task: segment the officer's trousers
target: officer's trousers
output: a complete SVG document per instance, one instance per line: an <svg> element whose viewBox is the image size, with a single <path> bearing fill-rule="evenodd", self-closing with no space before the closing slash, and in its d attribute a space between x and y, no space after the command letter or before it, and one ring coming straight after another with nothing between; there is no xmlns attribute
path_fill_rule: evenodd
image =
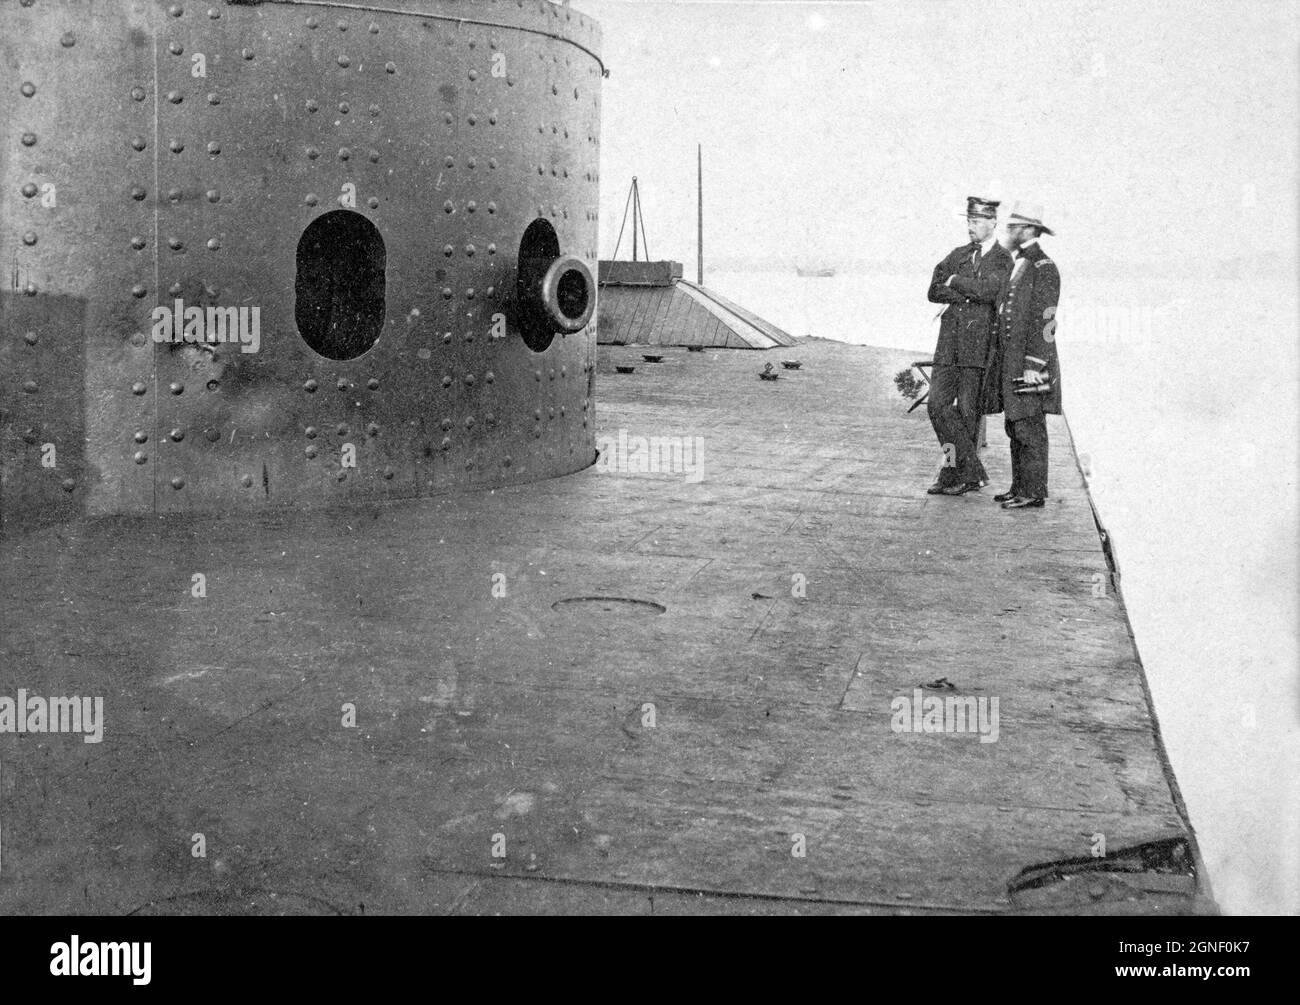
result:
<svg viewBox="0 0 1300 1005"><path fill-rule="evenodd" d="M987 473L978 456L978 439L981 414L979 400L983 368L937 364L933 367L927 403L928 415L945 456L945 465L939 474L939 484L946 486L969 482L988 482Z"/></svg>
<svg viewBox="0 0 1300 1005"><path fill-rule="evenodd" d="M1005 420L1005 429L1010 440L1012 468L1012 490L1016 495L1026 498L1046 498L1048 494L1047 487L1048 461L1048 439L1045 413L1040 413L1018 420Z"/></svg>

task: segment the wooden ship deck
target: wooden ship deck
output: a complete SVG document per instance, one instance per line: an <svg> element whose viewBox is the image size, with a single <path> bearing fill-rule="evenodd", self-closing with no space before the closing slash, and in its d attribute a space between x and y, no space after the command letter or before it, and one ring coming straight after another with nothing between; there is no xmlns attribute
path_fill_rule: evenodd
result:
<svg viewBox="0 0 1300 1005"><path fill-rule="evenodd" d="M643 364L636 346L599 349L597 431L604 455L594 468L541 483L338 509L281 509L236 517L112 517L38 529L0 541L0 694L104 696L103 742L56 734L0 735L0 911L8 913L615 913L1202 912L1214 909L1153 716L1141 666L1063 421L1050 419L1052 499L1043 511L1002 512L989 497L1008 481L1006 441L992 422L985 456L994 486L960 498L925 496L939 454L921 412L908 415L891 379L913 353L816 342L785 350L804 366L762 383L753 353L672 350L661 364ZM969 733L899 731L892 703L925 695L999 700L997 742ZM633 457L678 437L692 448L654 472ZM193 574L206 576L206 597L193 596Z"/></svg>

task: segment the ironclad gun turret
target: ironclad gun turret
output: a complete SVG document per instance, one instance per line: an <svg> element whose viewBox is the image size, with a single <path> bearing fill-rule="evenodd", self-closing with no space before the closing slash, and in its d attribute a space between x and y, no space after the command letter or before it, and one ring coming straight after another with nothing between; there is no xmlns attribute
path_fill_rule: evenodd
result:
<svg viewBox="0 0 1300 1005"><path fill-rule="evenodd" d="M306 2L202 3L16 0L0 10L0 45L5 67L1 114L11 137L0 150L0 212L9 282L0 294L0 399L4 422L0 524L110 512L201 511L421 495L455 487L535 480L591 464L600 82L599 27L590 18L555 4L393 0L379 9Z"/></svg>

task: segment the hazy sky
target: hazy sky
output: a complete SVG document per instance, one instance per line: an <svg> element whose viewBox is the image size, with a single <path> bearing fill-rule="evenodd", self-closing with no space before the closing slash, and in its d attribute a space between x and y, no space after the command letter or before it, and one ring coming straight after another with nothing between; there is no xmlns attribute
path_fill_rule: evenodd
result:
<svg viewBox="0 0 1300 1005"><path fill-rule="evenodd" d="M652 254L694 263L695 144L704 143L706 265L712 255L790 255L811 259L916 257L927 261L963 236L951 214L962 212L966 194L1040 201L1060 236L1054 246L1062 259L1088 271L1131 260L1159 269L1241 255L1294 257L1296 244L1297 5L1286 3L1069 3L646 2L580 0L574 5L601 20L609 78L603 83L601 256L611 254L630 178L639 175Z"/></svg>

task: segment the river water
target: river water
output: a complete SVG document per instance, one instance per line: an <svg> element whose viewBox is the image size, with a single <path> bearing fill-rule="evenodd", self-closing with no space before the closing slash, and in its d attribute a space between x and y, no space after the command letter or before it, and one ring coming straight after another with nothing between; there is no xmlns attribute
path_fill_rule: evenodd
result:
<svg viewBox="0 0 1300 1005"><path fill-rule="evenodd" d="M1297 333L1295 281L1191 276L1176 278L1075 278L1065 262L1057 336L1067 417L1099 514L1116 543L1124 597L1151 689L1162 734L1201 845L1214 895L1225 913L1300 913L1300 690L1297 686ZM937 334L936 307L924 298L928 272L903 275L843 274L823 279L771 272L707 273L704 283L789 332L931 354Z"/></svg>

